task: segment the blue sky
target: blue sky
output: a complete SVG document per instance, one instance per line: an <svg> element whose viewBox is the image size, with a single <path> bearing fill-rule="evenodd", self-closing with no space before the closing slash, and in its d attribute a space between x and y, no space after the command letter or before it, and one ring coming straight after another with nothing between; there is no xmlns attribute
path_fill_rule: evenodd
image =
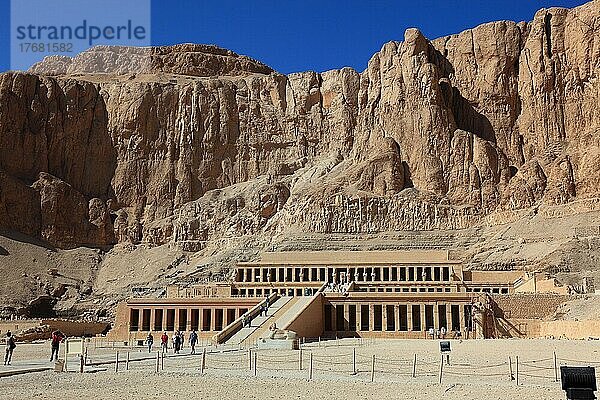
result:
<svg viewBox="0 0 600 400"><path fill-rule="evenodd" d="M545 1L515 0L485 0L463 1L444 0L398 1L348 1L306 0L287 1L264 0L174 1L152 0L151 33L152 44L161 45L189 42L215 44L255 58L284 73L310 70L321 71L350 66L362 72L373 53L380 49L383 43L392 40L402 40L406 27L417 27L430 39L460 31L493 20L531 20L537 9L551 6L572 7L585 3L585 1L562 0ZM10 68L10 0L0 0L0 72ZM61 0L46 0L57 3Z"/></svg>

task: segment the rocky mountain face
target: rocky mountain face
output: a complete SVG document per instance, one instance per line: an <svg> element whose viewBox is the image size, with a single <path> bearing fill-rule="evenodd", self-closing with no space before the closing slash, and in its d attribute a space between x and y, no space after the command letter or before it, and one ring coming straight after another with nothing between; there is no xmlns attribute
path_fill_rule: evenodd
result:
<svg viewBox="0 0 600 400"><path fill-rule="evenodd" d="M283 75L259 62L213 46L185 45L147 49L96 47L73 58L49 57L26 72L0 73L0 228L33 236L61 248L85 246L109 248L118 243L172 244L186 251L198 252L216 240L252 235L270 237L292 231L311 233L366 233L470 228L490 224L502 224L522 217L522 209L553 216L597 210L600 183L600 2L594 1L574 9L541 9L530 23L492 22L457 34L429 41L416 29L408 29L402 42L388 42L372 57L363 73L347 68L320 73L310 72Z"/></svg>

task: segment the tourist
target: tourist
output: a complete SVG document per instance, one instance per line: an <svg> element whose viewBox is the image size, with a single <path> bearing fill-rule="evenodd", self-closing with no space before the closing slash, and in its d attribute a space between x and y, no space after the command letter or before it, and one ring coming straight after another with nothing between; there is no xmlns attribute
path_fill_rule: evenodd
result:
<svg viewBox="0 0 600 400"><path fill-rule="evenodd" d="M430 329L429 327L428 333L431 338L431 339L435 339L435 331L433 327L431 327Z"/></svg>
<svg viewBox="0 0 600 400"><path fill-rule="evenodd" d="M58 360L60 343L64 340L64 335L58 330L56 330L52 332L51 339L51 355L50 362Z"/></svg>
<svg viewBox="0 0 600 400"><path fill-rule="evenodd" d="M161 337L161 345L162 353L166 353L167 352L168 344L168 336L166 332L164 332Z"/></svg>
<svg viewBox="0 0 600 400"><path fill-rule="evenodd" d="M180 350L181 342L181 337L179 331L177 331L174 335L172 340L173 340L174 353L178 354Z"/></svg>
<svg viewBox="0 0 600 400"><path fill-rule="evenodd" d="M267 295L269 294L265 295L265 307L267 311L270 305L269 295Z"/></svg>
<svg viewBox="0 0 600 400"><path fill-rule="evenodd" d="M440 333L441 339L445 339L447 331L446 333L446 327L442 326L440 329Z"/></svg>
<svg viewBox="0 0 600 400"><path fill-rule="evenodd" d="M180 332L180 349L183 349L184 342L185 336L185 332Z"/></svg>
<svg viewBox="0 0 600 400"><path fill-rule="evenodd" d="M146 339L146 345L147 343L149 353L151 353L154 339L152 334L153 333L149 332Z"/></svg>
<svg viewBox="0 0 600 400"><path fill-rule="evenodd" d="M12 357L13 352L16 346L15 339L10 330L6 334L5 352L4 365L10 365Z"/></svg>
<svg viewBox="0 0 600 400"><path fill-rule="evenodd" d="M191 354L195 354L195 347L198 340L198 336L196 332L194 331L193 330L190 334L189 338L191 349Z"/></svg>

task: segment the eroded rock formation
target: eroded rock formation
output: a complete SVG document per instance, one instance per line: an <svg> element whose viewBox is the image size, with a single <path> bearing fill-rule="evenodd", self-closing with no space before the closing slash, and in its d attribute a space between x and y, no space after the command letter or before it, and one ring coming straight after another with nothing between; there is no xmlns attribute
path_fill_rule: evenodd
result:
<svg viewBox="0 0 600 400"><path fill-rule="evenodd" d="M183 45L145 49L98 47L72 58L50 57L28 71L0 74L0 228L17 230L62 247L82 245L103 246L123 242L159 244L179 241L195 251L217 236L279 233L289 229L311 232L376 232L388 230L456 229L474 226L492 214L598 197L600 189L600 82L600 3L593 2L571 10L555 8L538 11L531 23L491 22L458 34L429 41L416 29L407 29L403 42L389 42L372 57L362 74L348 68L320 73L310 72L282 75L259 62L213 46Z"/></svg>

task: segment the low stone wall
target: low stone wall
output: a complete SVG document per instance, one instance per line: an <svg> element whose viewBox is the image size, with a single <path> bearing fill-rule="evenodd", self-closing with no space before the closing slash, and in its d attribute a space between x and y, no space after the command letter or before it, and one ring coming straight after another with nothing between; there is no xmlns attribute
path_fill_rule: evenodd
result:
<svg viewBox="0 0 600 400"><path fill-rule="evenodd" d="M600 338L600 321L594 320L573 321L569 320L558 320L554 321L543 321L539 323L539 337L548 337L576 339Z"/></svg>
<svg viewBox="0 0 600 400"><path fill-rule="evenodd" d="M498 337L525 337L529 338L548 337L574 339L600 338L600 321L594 320L577 321L567 320L551 320L558 306L569 300L577 299L577 296L571 295L545 294L513 294L511 295L493 295L492 298L495 303L494 311L497 333Z"/></svg>
<svg viewBox="0 0 600 400"><path fill-rule="evenodd" d="M75 321L56 319L32 319L28 320L12 320L0 321L0 336L4 336L6 331L10 330L14 333L17 340L27 341L43 339L49 339L52 331L59 330L64 333L67 337L71 337L94 336L106 332L110 324L106 323L93 322Z"/></svg>
<svg viewBox="0 0 600 400"><path fill-rule="evenodd" d="M513 319L543 319L551 317L554 313L559 305L575 298L575 296L552 294L530 294L491 295L498 308L494 309L496 318Z"/></svg>
<svg viewBox="0 0 600 400"><path fill-rule="evenodd" d="M323 329L323 296L319 293L314 296L309 305L287 325L284 329L293 331L297 333L298 337L316 337L321 336Z"/></svg>

